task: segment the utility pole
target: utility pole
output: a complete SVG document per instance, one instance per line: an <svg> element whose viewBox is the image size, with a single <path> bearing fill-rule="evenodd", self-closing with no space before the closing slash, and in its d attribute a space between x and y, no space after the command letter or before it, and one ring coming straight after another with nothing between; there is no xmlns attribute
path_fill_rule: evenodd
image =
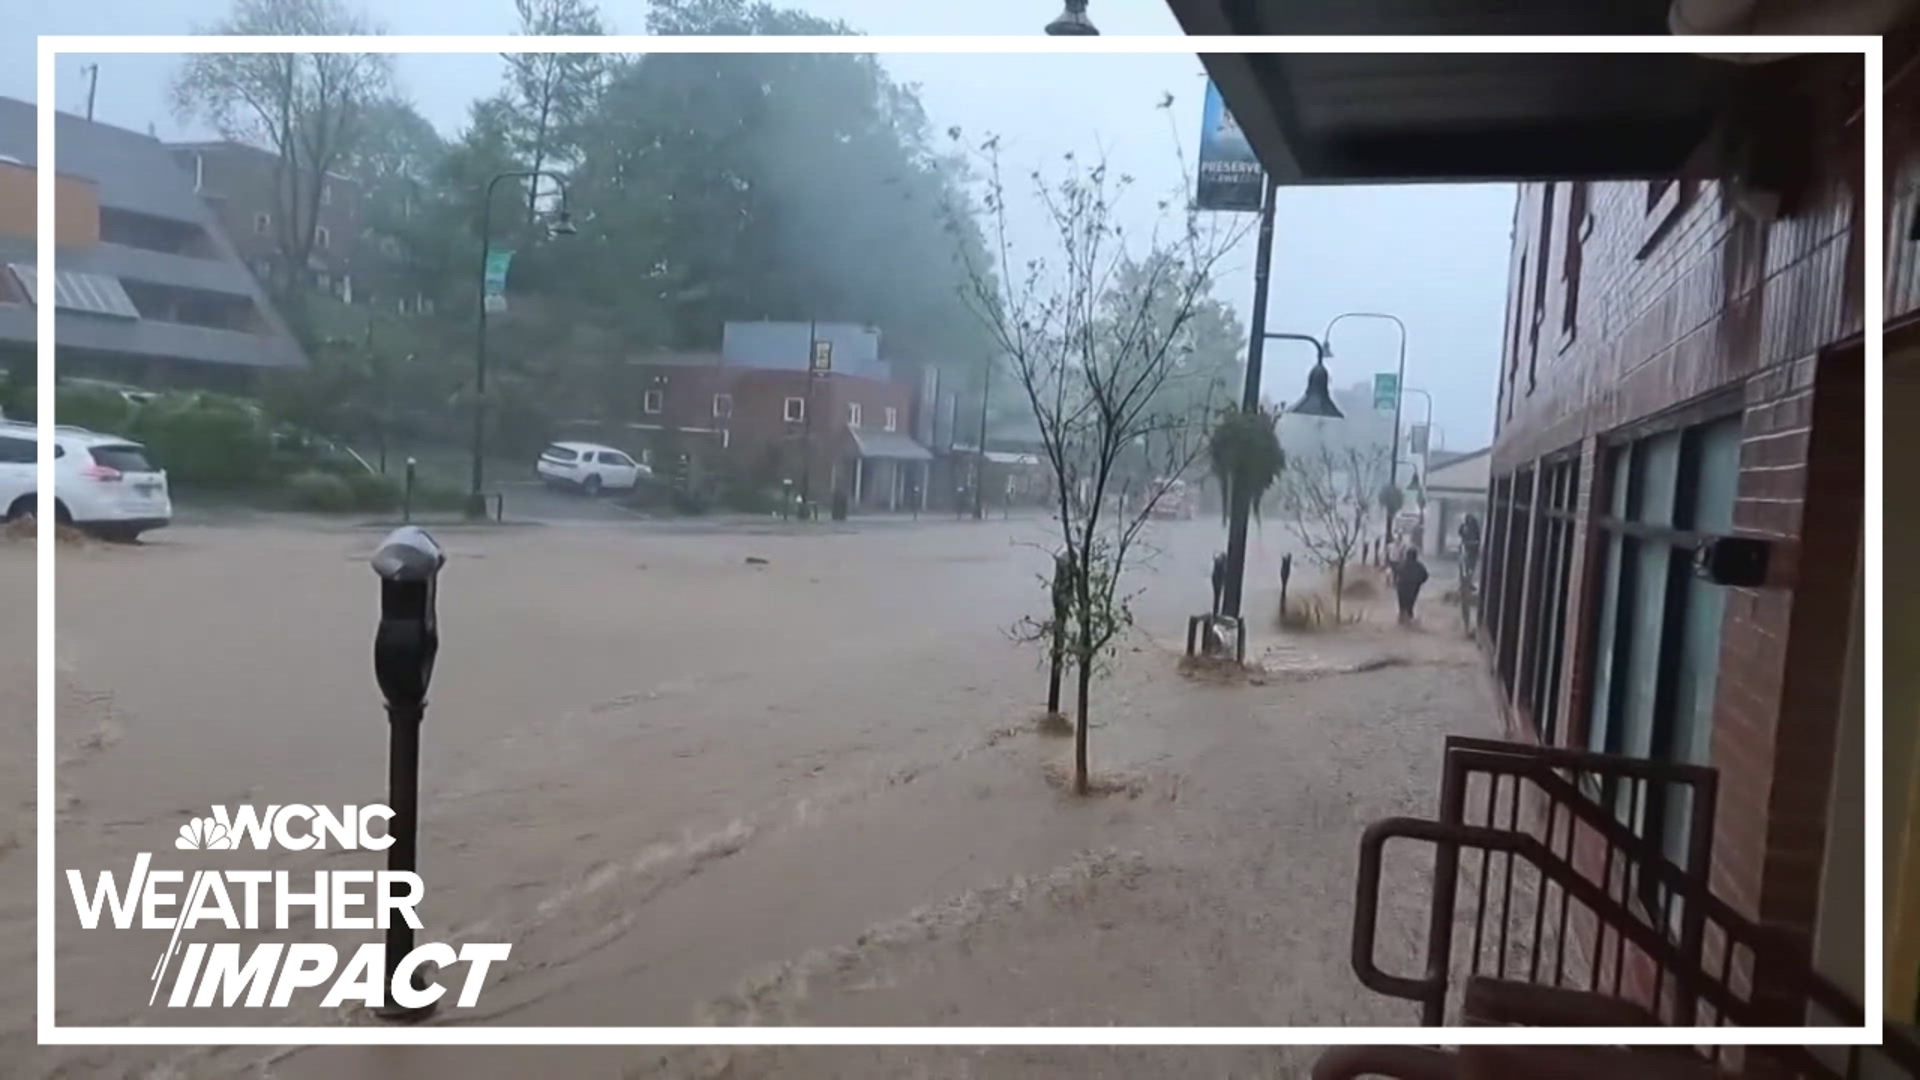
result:
<svg viewBox="0 0 1920 1080"><path fill-rule="evenodd" d="M979 428L978 451L974 487L974 503L972 513L975 521L984 520L984 506L985 468L987 461L988 406L993 362L990 355L983 372L982 397Z"/></svg>
<svg viewBox="0 0 1920 1080"><path fill-rule="evenodd" d="M1268 302L1269 268L1272 256L1277 183L1269 176L1261 209L1254 274L1255 295L1253 300L1242 403L1242 410L1251 411L1259 408L1261 379ZM1221 614L1234 619L1240 618L1251 502L1229 484L1224 496L1228 499L1229 519L1226 576L1221 607Z"/></svg>
<svg viewBox="0 0 1920 1080"><path fill-rule="evenodd" d="M83 70L89 74L89 87L86 108L86 119L91 122L94 118L95 104L99 73L99 66L98 62L84 66Z"/></svg>
<svg viewBox="0 0 1920 1080"><path fill-rule="evenodd" d="M807 359L807 380L803 411L803 437L801 493L802 520L812 520L813 516L810 494L813 460L811 435L815 410L814 401L814 386L820 376L816 369L815 354L818 348L817 321L809 321L809 347Z"/></svg>

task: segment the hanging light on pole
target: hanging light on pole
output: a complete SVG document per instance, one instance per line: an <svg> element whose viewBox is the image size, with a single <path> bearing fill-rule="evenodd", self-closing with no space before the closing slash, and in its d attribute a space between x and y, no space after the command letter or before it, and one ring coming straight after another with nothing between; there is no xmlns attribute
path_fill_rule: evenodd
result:
<svg viewBox="0 0 1920 1080"><path fill-rule="evenodd" d="M1229 490L1229 530L1221 613L1237 620L1241 613L1251 501ZM1313 416L1337 418L1343 416L1328 392L1329 375L1324 362L1331 353L1321 340L1305 334L1261 332L1256 340L1289 340L1310 343L1316 348L1316 362L1309 374L1307 391L1290 412ZM1250 377L1247 389L1247 412L1258 407L1258 373L1250 356Z"/></svg>
<svg viewBox="0 0 1920 1080"><path fill-rule="evenodd" d="M1051 36L1099 36L1099 32L1087 15L1088 0L1066 0L1063 12L1045 27L1045 32Z"/></svg>

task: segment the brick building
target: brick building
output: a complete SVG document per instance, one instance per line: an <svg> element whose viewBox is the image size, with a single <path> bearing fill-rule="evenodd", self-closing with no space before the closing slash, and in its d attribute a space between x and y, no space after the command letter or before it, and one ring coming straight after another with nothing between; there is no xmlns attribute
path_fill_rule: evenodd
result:
<svg viewBox="0 0 1920 1080"><path fill-rule="evenodd" d="M833 372L815 376L803 369L760 367L729 363L719 353L666 355L636 359L626 363L616 414L627 418L593 424L597 438L633 452L658 470L668 469L684 453L696 475L729 468L767 485L791 480L794 493L807 492L815 502L826 502L832 492L845 491L856 508L899 509L925 505L929 452L911 437L913 389L899 381L868 375Z"/></svg>
<svg viewBox="0 0 1920 1080"><path fill-rule="evenodd" d="M1476 768L1532 778L1527 813L1468 812L1444 793L1437 818L1401 835L1474 846L1525 831L1531 865L1588 891L1562 942L1614 975L1554 1004L1564 1023L1587 1023L1624 997L1653 1021L1676 1019L1674 981L1653 979L1653 963L1715 990L1748 1023L1804 1023L1812 1016L1855 1015L1866 996L1862 763L1865 733L1866 421L1867 262L1866 184L1885 182L1893 208L1887 235L1889 365L1914 350L1916 156L1911 146L1912 26L1887 41L1887 86L1865 86L1859 56L1799 56L1744 63L1718 56L1207 56L1207 67L1268 171L1280 184L1495 180L1518 182L1482 583L1482 634L1506 740L1447 747L1447 784ZM1341 6L1170 0L1192 33L1407 32L1666 33L1666 3L1499 5L1463 0L1414 16L1368 0ZM1920 967L1920 830L1910 795L1920 755L1908 710L1900 784L1906 894L1889 894L1889 941L1906 943L1888 972L1889 1021L1910 1022ZM1455 972L1436 931L1425 979L1368 979L1375 991L1422 1000L1429 1024L1445 1016ZM1889 176L1866 177L1863 102L1886 92ZM1722 540L1718 550L1765 551L1764 576L1696 573L1697 551ZM1542 967L1515 976L1503 965L1496 979L1547 982ZM1634 864L1593 865L1591 843ZM1435 886L1436 920L1455 901Z"/></svg>
<svg viewBox="0 0 1920 1080"><path fill-rule="evenodd" d="M273 152L235 141L168 144L176 159L191 177L196 191L216 213L240 253L261 283L270 283L293 270L285 265L285 257L311 217L314 227L312 252L304 272L314 287L350 302L364 221L364 207L360 186L348 176L327 172L317 193L303 189L296 221L287 221L279 192L282 185L282 160Z"/></svg>
<svg viewBox="0 0 1920 1080"><path fill-rule="evenodd" d="M1839 65L1806 63L1776 116L1826 168L1798 178L1777 219L1736 182L1708 177L1524 185L1517 202L1484 581L1484 633L1511 735L1552 745L1713 766L1720 776L1709 880L1715 893L1758 922L1857 943L1832 953L1836 972L1860 976L1859 882L1833 879L1838 867L1860 867L1858 830L1828 828L1856 781L1836 788L1843 739L1848 655L1858 648L1864 469L1863 228L1859 97ZM1753 588L1716 585L1693 572L1695 545L1727 535L1764 539L1770 548L1767 581ZM1633 826L1681 866L1687 861L1686 805L1656 796L1630 812Z"/></svg>

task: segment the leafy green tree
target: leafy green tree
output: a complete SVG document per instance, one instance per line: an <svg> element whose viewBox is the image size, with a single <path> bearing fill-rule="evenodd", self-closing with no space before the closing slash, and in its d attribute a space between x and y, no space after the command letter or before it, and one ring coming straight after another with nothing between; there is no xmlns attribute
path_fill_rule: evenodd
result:
<svg viewBox="0 0 1920 1080"><path fill-rule="evenodd" d="M307 290L307 268L315 247L324 177L347 161L366 132L370 111L389 96L392 79L392 56L372 53L202 53L189 56L171 85L172 106L178 117L203 121L226 138L265 150L278 156L274 219L280 260L274 279L275 290L295 331L304 331L303 304ZM229 16L207 32L224 35L364 35L378 33L378 27L340 0L236 0Z"/></svg>
<svg viewBox="0 0 1920 1080"><path fill-rule="evenodd" d="M584 125L594 105L606 67L606 53L511 53L502 55L508 66L506 99L509 104L509 137L517 155L533 170L552 169L564 172L577 160ZM589 0L514 0L522 34L532 36L598 36L606 32L597 9ZM536 189L528 192L526 217L530 222L536 217Z"/></svg>

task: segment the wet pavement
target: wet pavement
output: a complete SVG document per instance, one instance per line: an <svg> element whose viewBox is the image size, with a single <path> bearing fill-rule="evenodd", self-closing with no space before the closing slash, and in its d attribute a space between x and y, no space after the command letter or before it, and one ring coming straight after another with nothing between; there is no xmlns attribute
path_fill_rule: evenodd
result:
<svg viewBox="0 0 1920 1080"><path fill-rule="evenodd" d="M1201 608L1217 522L1158 525L1137 572L1139 625L1095 691L1092 758L1106 795L1077 801L1060 790L1071 741L1037 731L1044 686L1037 651L1008 632L1045 600L1046 522L883 521L803 529L603 527L447 531L442 653L423 737L424 940L513 942L473 1010L443 1009L434 1024L552 1025L817 1024L1308 1024L1409 1022L1411 1007L1366 993L1347 967L1354 855L1365 823L1431 807L1443 735L1492 732L1481 668L1458 634L1371 625L1323 639L1255 640L1252 657L1279 643L1287 671L1256 683L1218 684L1177 674L1185 615ZM135 852L167 849L181 821L215 803L370 803L384 796L386 730L368 665L375 604L371 529L271 524L168 529L147 546L61 549L58 866L125 873ZM524 1076L534 1061L568 1060L567 1076L855 1076L1268 1075L1299 1052L993 1051L669 1051L611 1048L476 1056L451 1049L31 1049L45 1075ZM349 1009L148 1009L148 974L164 932L81 930L62 886L58 957L62 1024L370 1024ZM4 1060L31 1038L32 896L12 873L0 898ZM1398 867L1382 959L1408 967L1424 909L1417 856ZM1248 611L1270 611L1282 536L1271 526L1256 538ZM0 863L31 866L31 804L19 796L0 825ZM31 623L9 604L3 687L31 670ZM31 595L31 544L0 550L0 588ZM31 746L31 697L6 696L8 757ZM314 855L248 852L249 868L312 868ZM377 866L378 855L330 853L327 867Z"/></svg>

